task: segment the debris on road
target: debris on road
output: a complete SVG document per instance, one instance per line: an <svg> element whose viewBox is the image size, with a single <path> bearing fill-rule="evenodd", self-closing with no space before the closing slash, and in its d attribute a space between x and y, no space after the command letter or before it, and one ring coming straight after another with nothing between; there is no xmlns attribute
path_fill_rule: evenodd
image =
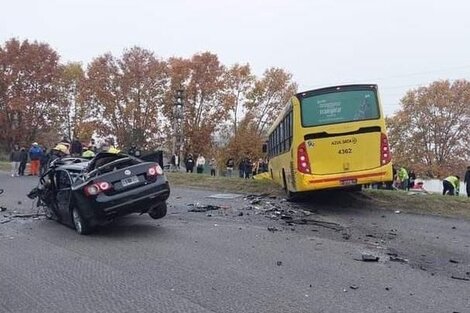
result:
<svg viewBox="0 0 470 313"><path fill-rule="evenodd" d="M359 287L356 285L352 285L351 284L350 289L357 290Z"/></svg>
<svg viewBox="0 0 470 313"><path fill-rule="evenodd" d="M460 276L452 275L451 278L453 279L465 281L470 281L470 278Z"/></svg>
<svg viewBox="0 0 470 313"><path fill-rule="evenodd" d="M35 218L41 216L45 216L45 214L43 213L31 213L29 214L13 214L12 217L15 218Z"/></svg>
<svg viewBox="0 0 470 313"><path fill-rule="evenodd" d="M221 209L222 207L215 205L202 205L198 203L194 204L189 204L187 205L193 207L187 211L189 212L196 212L198 213Z"/></svg>
<svg viewBox="0 0 470 313"><path fill-rule="evenodd" d="M5 224L13 220L11 219L3 219L5 220L1 220L0 223L1 224Z"/></svg>
<svg viewBox="0 0 470 313"><path fill-rule="evenodd" d="M278 266L282 266L282 261L277 261L276 264Z"/></svg>
<svg viewBox="0 0 470 313"><path fill-rule="evenodd" d="M389 260L393 262L408 263L408 259L402 258L395 255L390 255L389 258Z"/></svg>
<svg viewBox="0 0 470 313"><path fill-rule="evenodd" d="M450 264L451 263L457 264L460 262L458 261L453 259L449 259Z"/></svg>
<svg viewBox="0 0 470 313"><path fill-rule="evenodd" d="M7 208L2 206L0 206L0 212L3 212L7 210Z"/></svg>
<svg viewBox="0 0 470 313"><path fill-rule="evenodd" d="M271 232L275 232L280 230L279 229L275 227L267 227L267 230Z"/></svg>
<svg viewBox="0 0 470 313"><path fill-rule="evenodd" d="M330 222L314 219L307 219L304 218L300 219L294 219L287 222L289 225L291 224L312 225L319 226L337 231L339 231L343 230L343 228L340 224L332 222Z"/></svg>
<svg viewBox="0 0 470 313"><path fill-rule="evenodd" d="M400 210L397 210L393 213L398 214L402 213L401 212Z"/></svg>
<svg viewBox="0 0 470 313"><path fill-rule="evenodd" d="M363 253L361 256L361 260L365 262L378 262L380 258L377 256L371 254Z"/></svg>
<svg viewBox="0 0 470 313"><path fill-rule="evenodd" d="M215 194L208 196L207 197L207 198L220 199L234 199L238 198L242 196L241 194L225 193L221 193L223 194Z"/></svg>

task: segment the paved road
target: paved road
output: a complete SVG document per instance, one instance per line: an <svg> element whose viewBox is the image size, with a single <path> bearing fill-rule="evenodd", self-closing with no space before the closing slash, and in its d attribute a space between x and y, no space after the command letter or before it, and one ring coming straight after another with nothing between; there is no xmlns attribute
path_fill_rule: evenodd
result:
<svg viewBox="0 0 470 313"><path fill-rule="evenodd" d="M215 192L174 188L170 200L171 208L166 218L155 221L144 215L123 218L90 236L80 236L65 226L43 219L11 218L13 212L28 213L36 211L24 194L36 183L33 177L12 178L0 172L0 188L6 189L6 194L0 197L0 203L8 208L0 217L0 252L0 312L327 312L470 312L470 281L455 279L451 276L470 279L470 221L396 213L375 208L361 207L360 195L342 196L328 194L316 200L293 205L273 199L265 199L253 204L241 197L229 200L206 198ZM221 209L204 213L188 212L188 205L193 203L221 205ZM379 262L360 262L362 252L380 256ZM267 202L271 202L288 214L283 221ZM395 256L404 262L391 262L389 256Z"/></svg>

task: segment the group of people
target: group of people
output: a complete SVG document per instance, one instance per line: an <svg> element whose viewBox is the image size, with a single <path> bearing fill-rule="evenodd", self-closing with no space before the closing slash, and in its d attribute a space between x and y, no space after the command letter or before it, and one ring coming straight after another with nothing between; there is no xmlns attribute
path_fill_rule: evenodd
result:
<svg viewBox="0 0 470 313"><path fill-rule="evenodd" d="M90 143L85 145L80 141L78 137L74 137L71 142L66 135L53 148L49 149L45 146L41 146L36 142L32 143L29 148L21 147L17 144L14 144L10 154L11 170L11 177L25 176L28 161L30 163L28 176L39 176L45 173L53 160L66 156L79 157L90 159L94 157L99 151L105 151L115 153L120 151L115 148L112 142L106 141L102 144L100 150L96 146L94 139L91 139ZM140 151L134 145L130 153L131 155L140 156Z"/></svg>
<svg viewBox="0 0 470 313"><path fill-rule="evenodd" d="M198 174L202 174L204 172L204 168L206 163L206 159L205 158L202 154L198 155L198 156L195 161L192 154L190 153L189 153L185 161L185 166L187 174L188 173L193 173L194 169L194 167L196 167L196 171ZM216 176L217 165L214 158L213 158L208 162L210 163L211 171L211 176Z"/></svg>
<svg viewBox="0 0 470 313"><path fill-rule="evenodd" d="M416 175L413 170L408 171L405 167L395 168L394 166L393 173L394 179L393 184L396 189L406 190L415 189L423 189L423 182L416 180ZM450 175L442 180L442 195L459 195L460 187L460 175ZM468 197L470 197L470 166L468 166L465 174L464 181L466 185L466 192Z"/></svg>
<svg viewBox="0 0 470 313"><path fill-rule="evenodd" d="M408 171L404 166L398 168L394 167L393 168L393 184L396 189L407 190L413 189L417 189L421 187L416 181L416 175L414 171L412 170Z"/></svg>
<svg viewBox="0 0 470 313"><path fill-rule="evenodd" d="M203 155L198 155L195 161L193 154L189 153L185 160L184 164L186 169L186 172L190 173L194 173L194 168L196 168L196 173L202 174L207 165L210 171L210 176L217 176L218 168L219 165L216 159L212 157L207 162ZM267 162L260 158L258 162L254 162L248 157L242 159L238 162L239 176L241 178L249 178L260 173L268 171ZM229 177L233 177L233 172L236 165L235 160L230 157L225 163L225 168L226 170L225 175ZM179 168L178 156L174 155L171 160L171 168L178 170Z"/></svg>

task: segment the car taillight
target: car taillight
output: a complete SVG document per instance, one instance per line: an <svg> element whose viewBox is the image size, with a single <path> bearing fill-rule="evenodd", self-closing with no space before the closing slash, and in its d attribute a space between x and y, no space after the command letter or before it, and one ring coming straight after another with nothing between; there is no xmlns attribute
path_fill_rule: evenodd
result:
<svg viewBox="0 0 470 313"><path fill-rule="evenodd" d="M381 165L384 165L389 163L390 161L391 163L391 155L388 140L387 135L383 133L381 133L381 142L380 149L381 161Z"/></svg>
<svg viewBox="0 0 470 313"><path fill-rule="evenodd" d="M300 172L309 174L311 173L310 164L307 151L306 148L305 141L298 146L297 155L297 167Z"/></svg>
<svg viewBox="0 0 470 313"><path fill-rule="evenodd" d="M98 194L103 191L105 191L111 189L111 185L107 182L96 182L92 184L85 187L84 190L86 195L89 196L93 196Z"/></svg>
<svg viewBox="0 0 470 313"><path fill-rule="evenodd" d="M161 167L157 164L156 165L152 165L147 171L147 175L152 176L162 175L163 173L163 171Z"/></svg>

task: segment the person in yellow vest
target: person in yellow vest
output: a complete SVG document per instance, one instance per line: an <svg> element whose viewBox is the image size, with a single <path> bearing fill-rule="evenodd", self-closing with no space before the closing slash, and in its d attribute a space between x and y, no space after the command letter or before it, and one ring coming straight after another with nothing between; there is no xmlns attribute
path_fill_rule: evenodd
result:
<svg viewBox="0 0 470 313"><path fill-rule="evenodd" d="M92 159L95 155L95 153L93 151L91 146L89 147L84 147L84 150L82 154L82 157L88 159Z"/></svg>
<svg viewBox="0 0 470 313"><path fill-rule="evenodd" d="M405 167L401 167L398 171L398 173L397 174L400 181L400 189L404 190L408 190L409 184L409 177L408 172Z"/></svg>
<svg viewBox="0 0 470 313"><path fill-rule="evenodd" d="M102 145L101 150L104 152L117 154L120 153L120 150L114 147L114 145L110 144L107 142L106 142Z"/></svg>
<svg viewBox="0 0 470 313"><path fill-rule="evenodd" d="M450 176L446 177L443 181L443 195L447 194L452 195L459 195L460 183L460 177L456 175L454 176Z"/></svg>

